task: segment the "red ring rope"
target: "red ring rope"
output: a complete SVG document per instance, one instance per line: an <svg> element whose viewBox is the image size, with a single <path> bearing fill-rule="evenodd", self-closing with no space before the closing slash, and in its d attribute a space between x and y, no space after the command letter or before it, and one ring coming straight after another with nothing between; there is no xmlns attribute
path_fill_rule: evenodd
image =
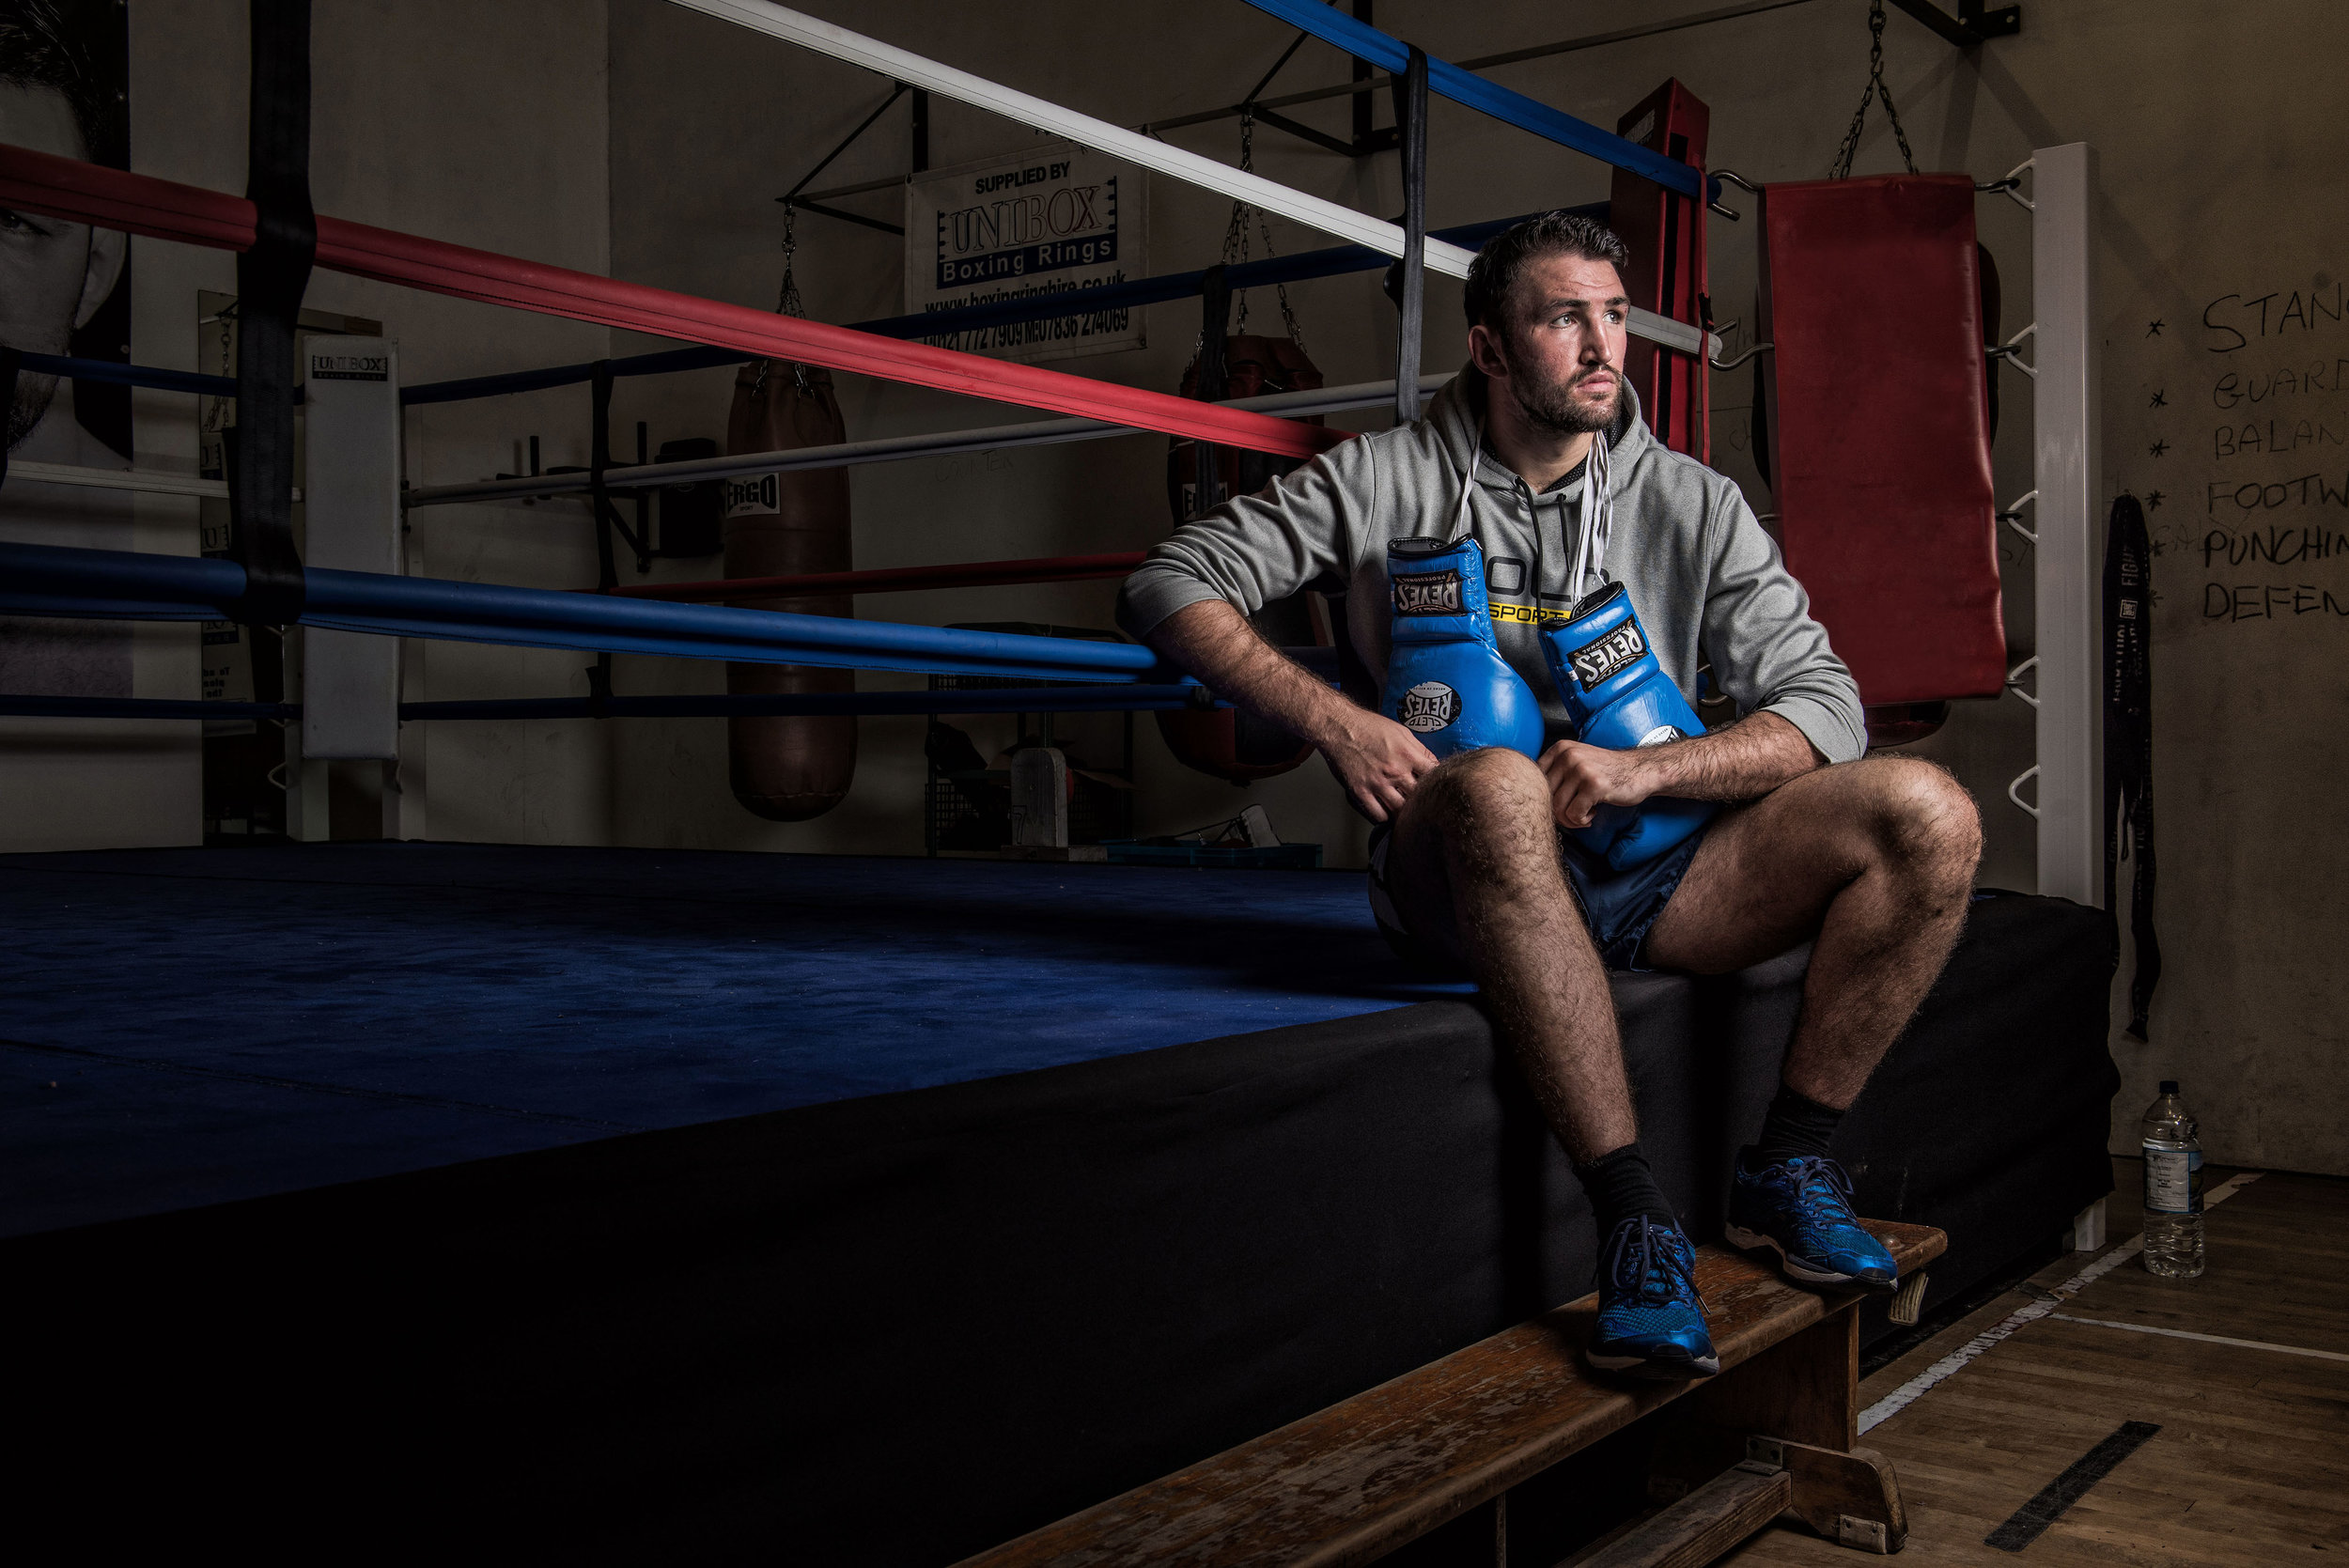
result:
<svg viewBox="0 0 2349 1568"><path fill-rule="evenodd" d="M793 361L1287 457L1309 458L1346 438L1347 432L805 320L320 216L316 261L319 267L446 295ZM0 207L204 246L241 252L254 243L255 206L241 197L0 144Z"/></svg>
<svg viewBox="0 0 2349 1568"><path fill-rule="evenodd" d="M716 602L782 597L911 591L957 587L1048 583L1124 578L1145 559L1143 551L1086 556L963 563L938 566L623 586L609 591L612 596L682 602Z"/></svg>

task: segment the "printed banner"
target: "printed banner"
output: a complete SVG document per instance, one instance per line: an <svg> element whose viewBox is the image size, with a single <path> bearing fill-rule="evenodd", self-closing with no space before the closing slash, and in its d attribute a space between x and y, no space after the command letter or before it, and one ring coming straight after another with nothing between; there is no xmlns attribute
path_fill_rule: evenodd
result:
<svg viewBox="0 0 2349 1568"><path fill-rule="evenodd" d="M910 314L1086 289L1147 275L1143 170L1090 149L1064 146L922 177L908 184L906 229L906 312ZM1029 363L1144 347L1143 317L1136 309L1121 307L1060 318L963 331L923 340L937 346Z"/></svg>

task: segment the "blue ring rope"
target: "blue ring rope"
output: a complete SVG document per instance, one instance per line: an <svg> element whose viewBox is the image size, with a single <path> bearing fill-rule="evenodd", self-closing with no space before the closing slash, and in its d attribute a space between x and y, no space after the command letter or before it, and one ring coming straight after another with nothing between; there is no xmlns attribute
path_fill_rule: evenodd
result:
<svg viewBox="0 0 2349 1568"><path fill-rule="evenodd" d="M397 710L401 722L644 718L956 715L990 713L1100 712L1198 709L1206 699L1194 684L1052 686L967 690L773 694L683 694L592 698L547 697L402 703ZM0 716L163 721L299 721L302 704L0 694Z"/></svg>
<svg viewBox="0 0 2349 1568"><path fill-rule="evenodd" d="M893 669L946 674L1125 683L1184 678L1149 648L1135 644L990 632L309 567L301 624L366 633L551 648L838 668ZM231 561L0 542L0 613L155 620L221 620L244 591L244 569Z"/></svg>

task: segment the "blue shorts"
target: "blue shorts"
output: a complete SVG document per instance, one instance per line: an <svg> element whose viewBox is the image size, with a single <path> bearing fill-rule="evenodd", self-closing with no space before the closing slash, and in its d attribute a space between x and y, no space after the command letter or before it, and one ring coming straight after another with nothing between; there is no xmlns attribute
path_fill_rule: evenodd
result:
<svg viewBox="0 0 2349 1568"><path fill-rule="evenodd" d="M1561 862L1568 884L1603 962L1610 969L1644 972L1645 942L1706 836L1702 829L1657 859L1625 871L1611 870L1602 857L1591 854L1561 829L1556 835ZM1468 968L1454 933L1413 933L1399 912L1387 887L1386 860L1392 823L1376 824L1369 842L1369 897L1379 929L1401 956L1432 969L1464 973Z"/></svg>

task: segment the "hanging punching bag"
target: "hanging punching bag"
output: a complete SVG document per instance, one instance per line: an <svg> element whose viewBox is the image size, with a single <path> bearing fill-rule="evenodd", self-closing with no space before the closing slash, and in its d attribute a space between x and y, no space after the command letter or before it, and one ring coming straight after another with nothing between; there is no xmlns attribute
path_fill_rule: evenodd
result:
<svg viewBox="0 0 2349 1568"><path fill-rule="evenodd" d="M844 571L852 567L848 481L842 469L748 475L727 482L723 530L725 576L730 579ZM799 821L817 817L841 801L850 787L856 764L857 721L853 716L735 717L728 718L731 787L744 808L770 820ZM734 456L844 442L845 427L828 371L778 360L747 364L738 375L728 426L727 452ZM848 692L855 691L854 672L757 663L728 663L727 690L736 694ZM851 595L748 598L733 601L742 608L851 617Z"/></svg>
<svg viewBox="0 0 2349 1568"><path fill-rule="evenodd" d="M1177 760L1193 769L1237 784L1285 773L1308 759L1312 750L1282 729L1237 709L1159 711L1156 716L1160 733ZM1226 337L1221 389L1202 387L1202 365L1194 360L1179 385L1181 396L1217 400L1322 388L1325 379L1300 347L1289 338L1240 334ZM1250 622L1274 646L1326 644L1330 639L1304 593L1265 605ZM1221 498L1253 494L1275 477L1301 466L1301 461L1224 446L1215 448L1216 469ZM1187 437L1170 442L1168 477L1170 507L1177 524L1198 514L1196 447Z"/></svg>

